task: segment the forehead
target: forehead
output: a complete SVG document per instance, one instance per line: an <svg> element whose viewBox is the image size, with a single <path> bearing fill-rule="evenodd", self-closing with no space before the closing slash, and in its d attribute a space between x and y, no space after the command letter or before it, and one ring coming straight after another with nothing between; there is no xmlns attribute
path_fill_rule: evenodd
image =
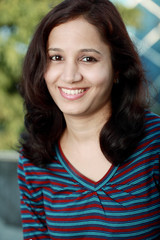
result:
<svg viewBox="0 0 160 240"><path fill-rule="evenodd" d="M50 44L54 42L65 43L67 43L67 41L76 41L75 44L77 41L77 44L81 42L82 41L87 43L87 41L94 43L95 43L99 44L103 42L105 45L104 41L103 41L99 31L98 31L97 27L91 24L85 19L82 17L78 17L78 18L71 20L68 21L57 26L52 29L49 35L48 42L48 44Z"/></svg>

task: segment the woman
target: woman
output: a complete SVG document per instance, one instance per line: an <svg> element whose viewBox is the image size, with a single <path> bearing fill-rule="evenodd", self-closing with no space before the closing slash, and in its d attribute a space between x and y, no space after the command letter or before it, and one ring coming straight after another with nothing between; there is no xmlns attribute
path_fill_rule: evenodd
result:
<svg viewBox="0 0 160 240"><path fill-rule="evenodd" d="M22 135L21 143L22 147L18 168L24 240L49 239L141 239L160 239L160 171L159 167L160 153L160 117L146 110L146 82L141 62L119 14L111 2L107 0L65 0L46 15L39 25L30 44L25 60L21 85L21 92L24 99L26 111L25 119L26 133Z"/></svg>

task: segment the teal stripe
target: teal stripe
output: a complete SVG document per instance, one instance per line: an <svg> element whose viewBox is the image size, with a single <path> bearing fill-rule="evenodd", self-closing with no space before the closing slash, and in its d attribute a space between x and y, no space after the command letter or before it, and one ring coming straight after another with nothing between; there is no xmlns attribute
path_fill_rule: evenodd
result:
<svg viewBox="0 0 160 240"><path fill-rule="evenodd" d="M32 210L32 208L30 207L23 207L22 205L21 210L33 211ZM36 208L36 205L34 209L37 211L35 212L40 212L38 213L43 212L43 209L39 208ZM26 216L30 216L31 218L31 214L25 213L23 214Z"/></svg>
<svg viewBox="0 0 160 240"><path fill-rule="evenodd" d="M116 184L117 181L117 183L121 182L120 183L124 180L126 180L132 177L133 176L135 175L133 174L138 174L137 169L133 170L132 171L132 172L127 173L126 172L124 176L121 176L121 178L119 182L119 179L118 179L111 183L109 184ZM142 178L142 176L138 178L136 182L134 178L134 183L139 183ZM144 179L145 179L149 176L147 174ZM133 185L133 182L127 184L132 185ZM148 165L149 166L148 164L146 167L146 169ZM135 165L135 162L134 163ZM138 168L139 170L139 167ZM125 169L124 170L125 172Z"/></svg>
<svg viewBox="0 0 160 240"><path fill-rule="evenodd" d="M44 233L43 228L41 232L39 231L33 230L35 231L31 232L24 233L24 237L28 239L30 236L31 240L32 240L32 238L43 236L42 240L43 239L46 240L50 239L49 233L46 231ZM32 226L27 226L24 228L28 227L29 228ZM37 228L39 228L38 225Z"/></svg>
<svg viewBox="0 0 160 240"><path fill-rule="evenodd" d="M57 178L57 176L54 177L54 176L50 178L49 178L45 176L41 176L40 179L40 180L37 178L37 176L30 176L26 179L28 180L32 180L36 181L37 180L38 181L39 180L39 181L43 183L43 179L45 181L49 180L48 179L53 181L54 182L62 183L60 182L65 183L67 184L65 185L69 184L72 185L76 184L74 182L70 180L64 179L60 177ZM33 182L33 186L35 184L36 186L39 185Z"/></svg>
<svg viewBox="0 0 160 240"><path fill-rule="evenodd" d="M152 142L144 148L140 148L139 151L138 151L131 155L128 159L136 158L135 161L135 162L139 162L140 159L146 157L146 156L150 156L151 154L151 156L158 153L160 151L157 149L153 150L148 152L148 151L145 153L144 154L145 150L154 142ZM142 153L143 151L143 155L141 155ZM139 156L138 158L136 157Z"/></svg>
<svg viewBox="0 0 160 240"><path fill-rule="evenodd" d="M59 204L56 203L55 206L56 208L63 207L72 206L76 206L77 208L77 205L81 207L81 205L85 207L87 203L87 205L94 203L93 204L98 202L96 198L91 198L93 199L87 199L79 201L78 199L78 201L74 201L74 203L72 202L63 203ZM60 196L59 199L62 199Z"/></svg>
<svg viewBox="0 0 160 240"><path fill-rule="evenodd" d="M72 193L72 191L69 195L67 192L67 197L65 192L65 194L61 194L59 191L57 195L57 192L55 192L55 196L52 194L48 192L48 195L45 191L45 195L50 198L51 201L55 199L60 200L58 199L62 199L63 201L63 199L70 200L75 200L75 198L79 198L79 194L78 193L76 194L77 193ZM60 189L63 191L67 190L66 191L69 189L63 189L65 190ZM46 200L45 200L46 202L48 201Z"/></svg>
<svg viewBox="0 0 160 240"><path fill-rule="evenodd" d="M50 164L49 167L48 165L49 169L41 168L35 166L35 165L28 166L24 167L26 168L26 172L31 172L29 171L34 172L47 173L51 172L52 167L54 170L55 168L60 170L63 169L61 165L56 163L52 163L54 164Z"/></svg>
<svg viewBox="0 0 160 240"><path fill-rule="evenodd" d="M127 189L130 187L131 188L136 186L139 187L139 183L140 184L144 182L148 179L148 175L147 175L145 176L144 176L139 179L140 178L134 179L134 181L133 182L122 185L121 185L117 183L113 183L113 185L118 185L114 188L120 191L124 191L124 193L126 188ZM154 188L155 186L153 181L149 186L147 186L143 189L137 190L138 191L143 192L147 190L147 192L150 188ZM131 192L125 192L127 193L131 195L132 196L134 196L136 191L136 190L134 190ZM111 184L110 190L107 188L109 187L102 189L105 191L103 192L108 191L113 190L112 186ZM117 193L117 196L120 196L118 195L122 193ZM116 193L115 194L116 196Z"/></svg>
<svg viewBox="0 0 160 240"><path fill-rule="evenodd" d="M54 197L58 199L62 197L63 198L67 198L68 200L68 194L71 198L72 195L72 199L73 198L77 197L76 198L80 196L80 192L79 194L78 190L79 192L79 188L71 188L67 186L68 187L61 187L61 188L53 186L55 187L51 190L54 190L52 191L59 194ZM46 195L52 198L54 198L53 193L50 191L45 190L44 192L45 194ZM88 192L85 191L81 193L82 197L84 195L88 195ZM69 195L68 192L66 197L66 193L63 193L65 194L61 193L61 190L62 192L67 191L71 191L71 192Z"/></svg>
<svg viewBox="0 0 160 240"><path fill-rule="evenodd" d="M60 233L56 232L53 233L53 237L59 237L64 238L68 237L68 239L71 239L71 237L78 237L82 236L82 237L86 236L86 237L90 236L95 238L97 237L101 237L105 238L109 237L113 237L118 239L123 237L127 237L127 239L130 239L130 237L135 237L135 240L137 236L137 232L119 233L114 232L114 233L105 232L89 231L83 231L83 230L80 232L70 232ZM157 228L151 228L151 229L146 229L139 231L138 232L138 236L141 235L142 235L143 238L143 235L148 233L152 230L152 231ZM155 236L154 238L147 238L147 240L155 240ZM158 236L160 236L159 234Z"/></svg>
<svg viewBox="0 0 160 240"><path fill-rule="evenodd" d="M76 215L80 216L93 214L94 215L100 214L101 216L108 217L121 217L132 216L136 216L138 214L142 214L147 213L154 210L157 210L157 205L153 205L146 208L135 210L136 209L130 210L126 209L126 211L124 212L116 210L118 211L114 212L113 210L109 211L106 211L106 215L105 216L105 211L97 208L95 209L90 209L86 210L84 209L76 212L62 211L64 212L57 211L59 212L50 211L52 212L47 212L47 215L57 217L78 216Z"/></svg>

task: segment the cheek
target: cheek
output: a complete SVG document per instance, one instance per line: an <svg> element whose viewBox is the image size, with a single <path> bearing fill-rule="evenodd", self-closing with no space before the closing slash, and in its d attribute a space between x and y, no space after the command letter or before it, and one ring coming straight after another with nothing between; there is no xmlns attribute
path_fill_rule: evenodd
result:
<svg viewBox="0 0 160 240"><path fill-rule="evenodd" d="M106 85L110 84L113 80L113 73L112 66L108 64L103 64L97 68L93 69L88 74L89 79L91 80L93 84L97 85L106 84Z"/></svg>
<svg viewBox="0 0 160 240"><path fill-rule="evenodd" d="M107 87L112 86L113 82L113 78L112 73L108 72L102 70L101 72L97 74L93 74L93 76L92 81L94 85L100 86L103 87L101 86Z"/></svg>
<svg viewBox="0 0 160 240"><path fill-rule="evenodd" d="M53 84L56 80L56 72L51 69L49 69L45 72L44 77L45 81L47 85Z"/></svg>

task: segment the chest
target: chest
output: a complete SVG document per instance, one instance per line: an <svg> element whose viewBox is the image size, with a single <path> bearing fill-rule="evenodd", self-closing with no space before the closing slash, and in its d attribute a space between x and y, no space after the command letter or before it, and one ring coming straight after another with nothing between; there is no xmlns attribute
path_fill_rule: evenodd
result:
<svg viewBox="0 0 160 240"><path fill-rule="evenodd" d="M159 239L160 235L160 192L158 182L156 176L158 176L159 160L157 156L155 155L151 162L149 158L147 159L142 158L141 160L137 159L122 167L118 166L112 166L104 177L97 182L92 181L81 174L65 161L61 152L57 150L57 160L56 170L50 179L50 184L43 188L44 208L45 210L46 220L51 239L103 239L113 240L114 239L138 239L143 240L147 239L154 240Z"/></svg>
<svg viewBox="0 0 160 240"><path fill-rule="evenodd" d="M101 180L107 173L111 167L112 165L105 157L101 151L98 147L91 147L85 146L80 152L79 149L62 149L59 145L60 152L64 160L67 164L71 168L76 172L78 172L83 176L95 182L97 182Z"/></svg>

